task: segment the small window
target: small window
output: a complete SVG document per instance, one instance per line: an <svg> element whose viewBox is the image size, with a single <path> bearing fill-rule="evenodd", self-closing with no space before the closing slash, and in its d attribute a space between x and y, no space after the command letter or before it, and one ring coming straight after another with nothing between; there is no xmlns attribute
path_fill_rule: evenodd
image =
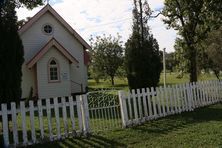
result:
<svg viewBox="0 0 222 148"><path fill-rule="evenodd" d="M43 26L43 30L45 34L50 35L51 35L53 31L53 27L51 25L47 24Z"/></svg>
<svg viewBox="0 0 222 148"><path fill-rule="evenodd" d="M50 60L48 67L49 67L49 81L51 82L55 82L59 81L59 66L56 60L55 59L51 59L53 60Z"/></svg>

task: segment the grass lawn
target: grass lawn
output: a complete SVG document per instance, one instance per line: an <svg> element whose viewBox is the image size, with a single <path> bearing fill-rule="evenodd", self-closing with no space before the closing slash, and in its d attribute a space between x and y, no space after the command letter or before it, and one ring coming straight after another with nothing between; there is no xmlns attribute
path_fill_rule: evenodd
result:
<svg viewBox="0 0 222 148"><path fill-rule="evenodd" d="M92 91L99 88L101 89L101 88L105 89L106 88L111 88L121 90L127 90L128 88L128 83L126 78L116 78L115 80L115 84L116 85L112 86L110 81L109 79L105 80L100 80L100 83L97 84L93 79L88 80L90 91ZM166 81L167 85L169 85L181 83L189 82L189 75L187 74L185 74L183 78L176 78L178 74L176 73L167 73L166 77ZM209 74L205 73L207 74L200 74L198 77L198 81L211 80L215 80L217 79L215 75L213 74ZM159 85L163 85L163 74L161 74L160 79L160 81Z"/></svg>
<svg viewBox="0 0 222 148"><path fill-rule="evenodd" d="M178 147L222 147L222 104L212 105L213 106L197 109L193 112L188 112L177 115L171 116L154 121L149 122L145 124L132 128L118 130L105 132L105 131L95 135L93 135L89 138L77 138L67 139L63 141L47 143L43 145L36 145L33 147L167 147L171 148Z"/></svg>
<svg viewBox="0 0 222 148"><path fill-rule="evenodd" d="M121 129L110 131L103 131L99 133L91 135L89 138L71 138L60 141L51 142L32 146L33 147L171 147L222 147L222 104L212 105L213 106L197 109L193 112L183 113L179 115L172 116L153 121L147 123L136 127L125 129ZM89 80L89 84L91 91L100 88L105 88L124 89L124 90L128 89L127 80L125 79L116 79L114 88L110 83L109 80L105 81L101 81L98 85L93 80ZM189 78L187 74L181 79L177 79L175 73L171 74L167 74L167 84L174 84L188 82ZM217 78L214 75L206 74L199 76L199 80L212 80ZM53 133L56 133L55 123L55 118L52 118ZM47 122L45 116L44 121L45 122L44 126L46 130L45 132L48 133L47 128ZM30 128L29 119L27 117L27 127ZM38 124L38 120L36 117L35 122L37 128ZM0 143L2 143L2 135L0 132ZM90 125L93 126L100 126L99 120L96 125ZM19 130L20 136L21 134L21 126L19 126ZM39 131L37 131L37 137L41 136L40 135ZM163 85L161 75L160 85ZM65 130L64 129L61 123L61 131ZM28 135L30 138L31 134L29 131ZM60 121L62 124L62 119ZM2 129L1 124L0 129ZM9 137L12 139L12 136ZM10 123L10 127L12 126Z"/></svg>

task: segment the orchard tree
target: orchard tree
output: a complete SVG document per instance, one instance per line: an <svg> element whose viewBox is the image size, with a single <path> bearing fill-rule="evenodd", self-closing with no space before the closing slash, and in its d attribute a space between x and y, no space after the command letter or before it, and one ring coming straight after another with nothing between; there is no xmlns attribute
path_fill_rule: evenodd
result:
<svg viewBox="0 0 222 148"><path fill-rule="evenodd" d="M107 37L107 36L104 35L103 37L100 36L95 38L97 39L94 42L91 38L92 46L93 50L92 51L92 75L95 76L94 78L98 80L100 76L101 77L106 77L106 76L110 77L110 79L113 86L114 84L114 77L116 76L117 72L117 71L122 64L123 62L123 52L122 41L121 43L120 38L119 34L117 38L111 36L111 35Z"/></svg>
<svg viewBox="0 0 222 148"><path fill-rule="evenodd" d="M148 25L148 21L151 16L151 10L146 0L134 0L133 16L133 20L132 33L125 45L126 49L125 54L125 60L128 83L131 90L132 89L150 87L157 86L159 81L160 75L162 68L161 59L161 55L159 51L159 46L156 39L153 36L150 32L149 26Z"/></svg>
<svg viewBox="0 0 222 148"><path fill-rule="evenodd" d="M173 72L176 66L177 62L175 56L175 52L171 52L169 53L165 53L166 61L166 69L170 71L170 73Z"/></svg>
<svg viewBox="0 0 222 148"><path fill-rule="evenodd" d="M22 69L22 65L24 60L23 57L23 47L22 42L18 33L17 18L15 9L16 7L27 6L27 8L32 8L40 4L42 4L42 1L36 0L38 1L28 0L22 0L18 1L14 0L3 0L5 1L1 1L0 6L0 70L1 68L0 77L0 103L8 103L12 101L19 101L19 100L21 96L21 85Z"/></svg>
<svg viewBox="0 0 222 148"><path fill-rule="evenodd" d="M213 29L218 28L221 24L222 20L222 16L221 12L222 8L222 1L220 0L169 0L165 0L165 5L163 10L163 14L165 17L164 21L169 27L174 29L177 30L182 39L185 44L184 46L184 50L186 51L188 62L189 60L189 65L190 81L193 82L197 81L197 63L198 49L197 47L200 42L207 36L207 33Z"/></svg>

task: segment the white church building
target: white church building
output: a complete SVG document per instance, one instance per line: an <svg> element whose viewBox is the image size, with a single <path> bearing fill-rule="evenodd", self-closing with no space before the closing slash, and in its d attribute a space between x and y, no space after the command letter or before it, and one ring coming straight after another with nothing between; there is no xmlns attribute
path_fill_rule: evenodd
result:
<svg viewBox="0 0 222 148"><path fill-rule="evenodd" d="M89 63L89 57L86 50L91 48L83 38L49 5L47 5L42 9L35 15L24 25L19 29L19 33L23 43L24 49L24 57L25 61L22 67L22 98L28 98L31 94L33 97L44 98L49 98L56 97L69 96L72 94L85 92L87 87L87 66Z"/></svg>

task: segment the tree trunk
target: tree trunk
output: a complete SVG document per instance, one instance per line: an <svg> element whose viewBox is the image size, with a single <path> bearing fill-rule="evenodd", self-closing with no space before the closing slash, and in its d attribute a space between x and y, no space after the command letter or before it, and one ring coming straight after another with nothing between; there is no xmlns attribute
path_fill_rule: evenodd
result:
<svg viewBox="0 0 222 148"><path fill-rule="evenodd" d="M113 87L114 85L114 78L115 77L111 76L111 81Z"/></svg>
<svg viewBox="0 0 222 148"><path fill-rule="evenodd" d="M144 33L143 20L143 13L142 4L141 0L139 0L140 14L140 19L141 33L141 39L142 37L141 41L142 39L142 45L144 41Z"/></svg>
<svg viewBox="0 0 222 148"><path fill-rule="evenodd" d="M189 68L190 76L190 82L197 82L197 59L196 61L197 54L197 50L193 47L191 45L190 50L190 70Z"/></svg>
<svg viewBox="0 0 222 148"><path fill-rule="evenodd" d="M220 79L219 74L220 76L220 71L214 70L213 70L215 75L219 81Z"/></svg>

